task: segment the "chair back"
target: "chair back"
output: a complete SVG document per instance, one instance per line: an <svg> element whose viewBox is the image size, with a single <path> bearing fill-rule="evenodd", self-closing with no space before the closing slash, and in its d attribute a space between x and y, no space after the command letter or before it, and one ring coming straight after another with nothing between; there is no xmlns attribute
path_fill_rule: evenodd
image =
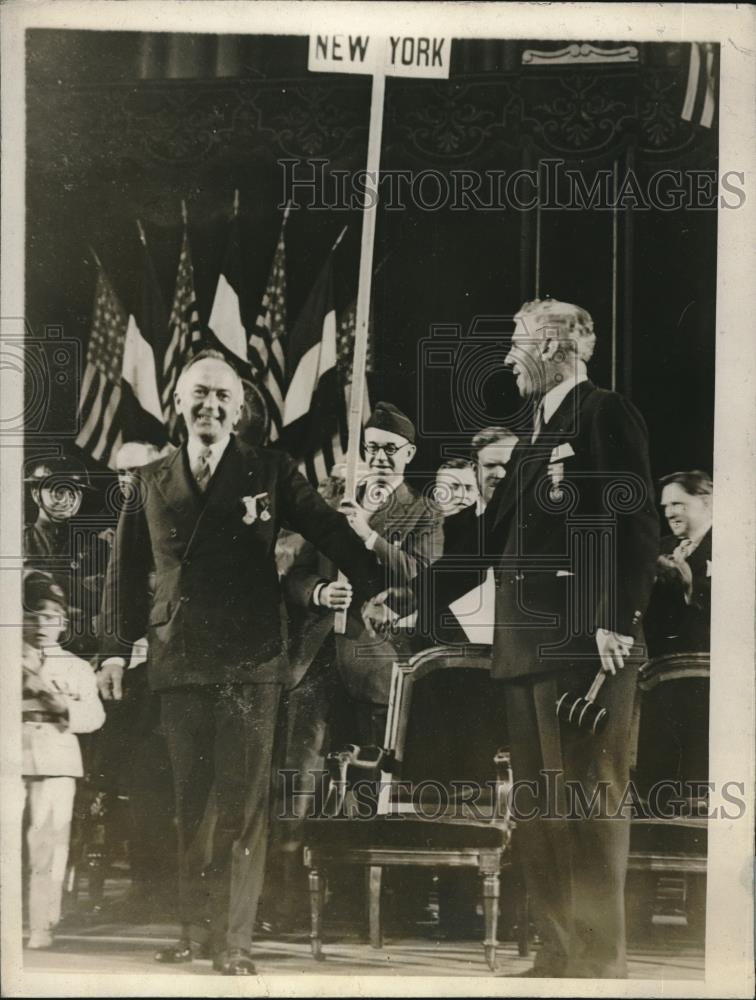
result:
<svg viewBox="0 0 756 1000"><path fill-rule="evenodd" d="M708 781L709 703L709 655L704 653L675 653L656 658L645 663L639 672L639 687L642 693L636 771L636 786L644 799L661 782L680 782L686 809L698 812L694 784Z"/></svg>
<svg viewBox="0 0 756 1000"><path fill-rule="evenodd" d="M431 799L442 797L452 804L461 795L472 796L471 788L480 788L480 803L491 806L496 783L505 779L509 759L496 754L508 746L504 701L504 685L490 678L491 646L470 644L466 646L434 647L394 664L386 730L386 746L390 754L394 789L383 805L387 809L392 797L414 795Z"/></svg>

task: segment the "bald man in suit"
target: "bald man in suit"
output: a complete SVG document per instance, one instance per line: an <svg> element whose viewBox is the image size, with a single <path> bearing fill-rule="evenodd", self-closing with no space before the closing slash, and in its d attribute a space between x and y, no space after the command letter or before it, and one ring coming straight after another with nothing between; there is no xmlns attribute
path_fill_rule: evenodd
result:
<svg viewBox="0 0 756 1000"><path fill-rule="evenodd" d="M177 384L174 403L187 424L188 440L182 448L139 471L138 501L127 505L121 516L107 579L103 612L105 668L122 669L134 641L147 634L150 652L149 679L151 688L160 693L162 723L173 768L178 826L181 937L177 945L157 952L158 962L188 962L209 950L216 969L226 975L254 975L250 946L265 863L273 741L281 689L288 672L282 625L281 596L274 554L277 535L283 522L299 532L347 573L357 595L369 595L384 579L377 562L341 516L322 500L283 452L244 444L232 432L241 415L243 396L240 378L219 353L205 350L189 361ZM217 816L210 845L206 842L203 823L213 788ZM154 594L150 596L148 581L154 568Z"/></svg>

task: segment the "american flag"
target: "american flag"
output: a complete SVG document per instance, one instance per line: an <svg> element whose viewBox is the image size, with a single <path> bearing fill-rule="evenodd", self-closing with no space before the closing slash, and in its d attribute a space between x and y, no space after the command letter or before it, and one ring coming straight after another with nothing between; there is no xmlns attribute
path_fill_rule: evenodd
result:
<svg viewBox="0 0 756 1000"><path fill-rule="evenodd" d="M114 468L116 454L123 441L119 412L122 394L121 373L128 318L127 314L102 266L98 262L98 275L95 295L93 324L88 346L85 369L80 393L78 410L80 429L75 443L94 458Z"/></svg>
<svg viewBox="0 0 756 1000"><path fill-rule="evenodd" d="M716 83L718 75L717 62L715 46L711 43L692 42L690 48L688 79L681 116L684 120L711 129L716 110Z"/></svg>
<svg viewBox="0 0 756 1000"><path fill-rule="evenodd" d="M280 437L282 428L286 387L285 378L285 350L287 315L286 306L285 239L285 228L288 211L287 207L275 251L267 284L254 330L249 338L248 353L250 364L259 371L258 378L265 394L270 418L269 440L274 441Z"/></svg>
<svg viewBox="0 0 756 1000"><path fill-rule="evenodd" d="M180 372L194 348L203 340L195 292L193 267L188 232L185 226L178 267L172 308L169 320L169 340L163 362L163 384L161 398L164 420L172 440L175 436L177 417L173 404L173 394Z"/></svg>
<svg viewBox="0 0 756 1000"><path fill-rule="evenodd" d="M356 322L356 299L352 299L348 306L340 313L337 326L337 363L345 384L350 384L352 380L352 371ZM372 309L368 326L368 342L366 362L366 372L371 373L373 369L373 334Z"/></svg>

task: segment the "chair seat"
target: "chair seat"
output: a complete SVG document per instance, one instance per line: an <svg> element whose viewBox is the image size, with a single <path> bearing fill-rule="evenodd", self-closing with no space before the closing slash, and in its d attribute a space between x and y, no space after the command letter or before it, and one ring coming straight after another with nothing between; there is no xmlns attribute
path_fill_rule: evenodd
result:
<svg viewBox="0 0 756 1000"><path fill-rule="evenodd" d="M706 822L702 819L691 818L689 819L674 819L634 820L631 824L630 848L632 852L661 852L678 855L683 854L706 857L708 840Z"/></svg>
<svg viewBox="0 0 756 1000"><path fill-rule="evenodd" d="M403 815L396 817L381 816L360 822L347 819L322 818L308 820L305 832L305 843L312 848L333 848L366 849L377 847L416 848L422 850L444 850L468 848L507 848L510 838L509 831L504 828L487 823L476 824L469 822L418 819Z"/></svg>

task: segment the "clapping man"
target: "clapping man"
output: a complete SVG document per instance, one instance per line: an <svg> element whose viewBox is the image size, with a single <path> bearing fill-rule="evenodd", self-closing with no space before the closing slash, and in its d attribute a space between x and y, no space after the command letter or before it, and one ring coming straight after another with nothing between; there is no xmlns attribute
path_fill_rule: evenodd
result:
<svg viewBox="0 0 756 1000"><path fill-rule="evenodd" d="M712 521L713 483L708 473L698 470L670 474L661 480L661 503L671 534L661 539L661 551L657 563L657 577L648 611L647 630L650 656L679 652L708 652L710 648L712 553Z"/></svg>

